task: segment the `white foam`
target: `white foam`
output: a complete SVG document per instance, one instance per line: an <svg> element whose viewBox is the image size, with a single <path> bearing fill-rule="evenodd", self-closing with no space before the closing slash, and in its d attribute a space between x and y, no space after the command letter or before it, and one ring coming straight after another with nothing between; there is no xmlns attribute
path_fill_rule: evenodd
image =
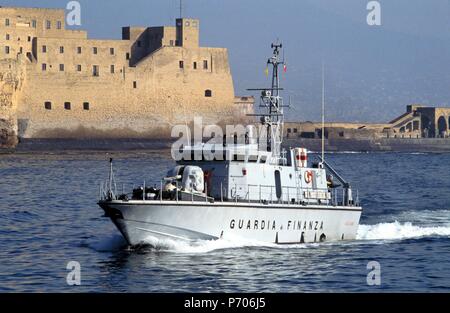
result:
<svg viewBox="0 0 450 313"><path fill-rule="evenodd" d="M150 236L144 241L159 250L182 253L205 253L217 250L248 247L277 247L277 245L253 240L247 240L236 237L235 238L231 237L223 238L215 240L205 240L185 241L166 239L160 239Z"/></svg>
<svg viewBox="0 0 450 313"><path fill-rule="evenodd" d="M426 227L416 226L409 222L401 223L396 221L392 223L381 223L373 225L360 225L358 229L357 238L359 240L399 240L413 238L417 238L435 236L441 236L450 237L450 227L445 226L433 227Z"/></svg>

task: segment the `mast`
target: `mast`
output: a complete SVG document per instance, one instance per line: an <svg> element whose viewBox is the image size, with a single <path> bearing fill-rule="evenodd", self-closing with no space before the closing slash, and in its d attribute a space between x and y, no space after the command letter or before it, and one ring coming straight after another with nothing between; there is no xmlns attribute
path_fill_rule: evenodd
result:
<svg viewBox="0 0 450 313"><path fill-rule="evenodd" d="M280 95L280 91L284 89L280 87L279 72L279 66L284 64L285 62L280 60L280 51L282 48L282 43L270 45L274 52L267 62L267 66L272 65L272 76L271 87L269 88L247 89L250 90L257 90L262 91L261 94L260 108L267 108L267 113L259 114L253 114L253 116L261 116L261 124L266 127L266 147L267 151L271 151L272 155L275 159L282 160L282 155L281 147L283 135L284 117L283 107L284 109L283 99Z"/></svg>
<svg viewBox="0 0 450 313"><path fill-rule="evenodd" d="M325 76L324 63L322 63L322 129L321 134L322 132L321 144L322 152L321 154L322 158L322 162L326 161L325 160L324 156L325 140L325 133L324 135L325 127Z"/></svg>

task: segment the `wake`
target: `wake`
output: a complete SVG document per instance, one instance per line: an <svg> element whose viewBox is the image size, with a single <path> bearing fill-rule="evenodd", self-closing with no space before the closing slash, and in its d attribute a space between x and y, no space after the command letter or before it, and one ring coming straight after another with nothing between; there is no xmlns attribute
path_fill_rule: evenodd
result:
<svg viewBox="0 0 450 313"><path fill-rule="evenodd" d="M199 254L222 250L247 248L288 249L315 248L332 245L353 244L388 243L394 241L400 241L410 239L414 239L440 237L445 237L450 238L450 211L446 210L431 211L427 210L412 212L404 212L396 217L401 220L407 218L415 222L401 222L397 221L367 225L361 224L358 229L355 241L297 244L280 245L252 240L248 240L237 237L226 235L222 239L214 240L182 241L167 239L162 240L154 237L148 237L142 247L129 248L122 236L116 234L87 245L91 248L99 252L108 252L119 251L125 249L133 250L158 251ZM421 221L427 221L430 225L418 225Z"/></svg>
<svg viewBox="0 0 450 313"><path fill-rule="evenodd" d="M450 237L450 227L442 226L426 227L416 226L409 222L401 223L397 221L391 223L381 223L373 225L360 225L358 229L357 240L398 240L427 237L437 237L439 236Z"/></svg>

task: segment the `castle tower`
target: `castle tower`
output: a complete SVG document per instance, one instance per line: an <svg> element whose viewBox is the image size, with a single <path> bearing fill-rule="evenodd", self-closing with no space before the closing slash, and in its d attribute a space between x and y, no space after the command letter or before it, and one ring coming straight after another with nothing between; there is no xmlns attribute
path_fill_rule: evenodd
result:
<svg viewBox="0 0 450 313"><path fill-rule="evenodd" d="M199 48L199 19L184 18L180 18L176 20L176 45L181 46L187 48Z"/></svg>

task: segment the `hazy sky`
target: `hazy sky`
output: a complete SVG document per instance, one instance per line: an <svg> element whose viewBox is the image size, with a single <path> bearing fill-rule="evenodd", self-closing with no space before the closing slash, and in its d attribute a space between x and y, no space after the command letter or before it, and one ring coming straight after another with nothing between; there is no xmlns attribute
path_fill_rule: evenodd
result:
<svg viewBox="0 0 450 313"><path fill-rule="evenodd" d="M289 120L320 120L321 62L326 62L327 102L327 120L358 121L386 121L403 112L407 104L414 103L436 106L450 106L450 0L380 0L382 26L368 26L366 22L368 0L184 0L184 16L201 18L201 45L228 47L236 92L241 95L247 94L246 88L263 86L267 82L264 72L266 59L270 54L270 43L278 38L283 42L289 70L282 80L294 107L288 111ZM88 30L90 38L120 38L122 25L172 25L179 14L179 0L81 0L82 10L82 28ZM54 0L5 0L0 2L3 6L65 7L68 1Z"/></svg>

